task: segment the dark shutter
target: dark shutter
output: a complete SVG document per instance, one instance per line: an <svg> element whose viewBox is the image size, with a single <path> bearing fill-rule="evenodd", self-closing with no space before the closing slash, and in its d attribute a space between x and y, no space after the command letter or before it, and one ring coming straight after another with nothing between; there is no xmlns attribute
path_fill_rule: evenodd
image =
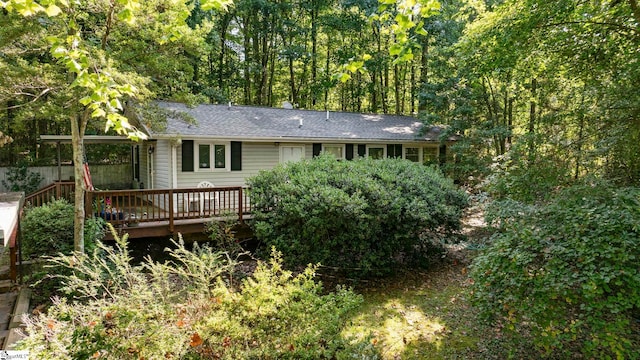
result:
<svg viewBox="0 0 640 360"><path fill-rule="evenodd" d="M441 164L445 164L446 162L447 154L447 150L446 145L442 144L444 145L440 145L439 152L439 163Z"/></svg>
<svg viewBox="0 0 640 360"><path fill-rule="evenodd" d="M182 140L182 172L194 172L194 144L193 140Z"/></svg>
<svg viewBox="0 0 640 360"><path fill-rule="evenodd" d="M354 157L354 145L352 144L346 144L346 152L345 156L346 160L352 160Z"/></svg>
<svg viewBox="0 0 640 360"><path fill-rule="evenodd" d="M366 145L364 144L358 144L357 152L359 157L365 157L366 155Z"/></svg>
<svg viewBox="0 0 640 360"><path fill-rule="evenodd" d="M387 147L387 157L390 158L401 158L402 156L402 145L400 144L388 144Z"/></svg>
<svg viewBox="0 0 640 360"><path fill-rule="evenodd" d="M320 143L313 143L313 157L319 156L321 152L322 148L322 144Z"/></svg>
<svg viewBox="0 0 640 360"><path fill-rule="evenodd" d="M236 142L232 141L231 144L231 171L238 171L242 170L242 142Z"/></svg>

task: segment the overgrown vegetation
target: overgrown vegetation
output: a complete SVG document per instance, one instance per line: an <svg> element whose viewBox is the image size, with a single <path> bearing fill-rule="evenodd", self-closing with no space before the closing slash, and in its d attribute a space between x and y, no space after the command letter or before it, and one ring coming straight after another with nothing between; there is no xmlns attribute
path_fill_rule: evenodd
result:
<svg viewBox="0 0 640 360"><path fill-rule="evenodd" d="M239 281L234 271L238 262L208 247L195 245L193 251L186 250L181 241L174 250L168 250L174 261L163 263L154 262L150 259L140 265L131 265L125 237L117 240L115 248L98 243L99 250L88 256L65 256L52 259L52 266L66 268L72 274L60 276L66 292L76 296L72 299L56 299L46 314L30 317L27 322L28 337L18 347L30 350L30 356L41 359L96 358L116 359L129 358L232 359L267 358L290 359L349 358L360 351L361 343L339 336L348 312L361 304L361 297L344 288L338 288L335 292L324 294L321 285L313 280L315 266L308 266L302 273L295 275L283 269L280 255L274 251L269 262L259 262L254 274Z"/></svg>
<svg viewBox="0 0 640 360"><path fill-rule="evenodd" d="M570 357L580 353L589 358L637 358L638 341L637 324L640 307L640 269L637 264L640 254L640 190L633 188L621 188L605 183L595 182L575 185L559 192L547 202L534 205L508 200L494 203L489 218L500 230L493 236L491 245L475 259L471 276L474 280L473 297L478 310L497 326L504 326L506 331L536 345L539 351L538 356Z"/></svg>
<svg viewBox="0 0 640 360"><path fill-rule="evenodd" d="M59 253L70 254L73 250L74 206L64 199L57 199L39 207L28 208L24 216L21 220L21 229L22 233L21 248L23 258L35 258L43 256L53 256ZM104 234L105 221L98 217L93 217L86 220L84 231L87 251L91 251L95 246L96 242L102 239Z"/></svg>
<svg viewBox="0 0 640 360"><path fill-rule="evenodd" d="M269 247L274 246L282 252L287 263L293 265L316 263L349 271L360 276L387 274L404 259L415 260L423 258L433 246L448 237L459 228L463 208L467 205L466 195L457 188L435 168L397 159L344 161L337 161L333 156L323 155L312 160L290 163L262 172L248 181L251 188L251 198L256 210L254 224L256 236Z"/></svg>
<svg viewBox="0 0 640 360"><path fill-rule="evenodd" d="M13 167L9 168L7 175L7 179L2 181L3 186L11 192L25 192L25 195L37 191L44 177L40 174L29 170L29 162L25 160L20 160Z"/></svg>

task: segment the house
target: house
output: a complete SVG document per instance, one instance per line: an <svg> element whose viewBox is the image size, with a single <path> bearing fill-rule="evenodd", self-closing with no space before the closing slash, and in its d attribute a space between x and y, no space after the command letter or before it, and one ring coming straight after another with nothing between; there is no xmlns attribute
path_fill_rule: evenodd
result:
<svg viewBox="0 0 640 360"><path fill-rule="evenodd" d="M455 141L455 137L440 139L442 128L432 127L423 133L423 124L415 118L406 116L385 115L228 105L200 105L192 108L180 103L158 102L159 106L173 113L184 112L194 119L194 123L175 117L169 117L165 130L160 131L147 128L149 139L141 147L139 160L140 180L144 187L154 189L181 188L192 188L205 181L218 186L243 186L247 178L257 174L260 170L273 168L280 163L311 158L323 152L331 153L339 159L349 160L359 157L399 157L413 161L427 163L441 161L446 153L446 146Z"/></svg>

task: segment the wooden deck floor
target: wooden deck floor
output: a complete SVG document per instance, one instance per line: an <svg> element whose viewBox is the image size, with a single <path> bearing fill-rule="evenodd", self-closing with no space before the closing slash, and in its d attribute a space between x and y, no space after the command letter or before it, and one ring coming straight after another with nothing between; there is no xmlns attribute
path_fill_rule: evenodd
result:
<svg viewBox="0 0 640 360"><path fill-rule="evenodd" d="M125 224L120 224L114 226L119 236L123 236L125 233L129 235L129 239L133 239L168 236L182 234L204 233L206 228L207 224L213 221L221 221L228 220L228 218L218 217L201 217L203 218L173 220L173 230L168 220L163 221L141 222L133 226ZM105 240L114 240L113 235L107 231L105 236ZM244 214L242 220L247 220L251 218L251 214Z"/></svg>

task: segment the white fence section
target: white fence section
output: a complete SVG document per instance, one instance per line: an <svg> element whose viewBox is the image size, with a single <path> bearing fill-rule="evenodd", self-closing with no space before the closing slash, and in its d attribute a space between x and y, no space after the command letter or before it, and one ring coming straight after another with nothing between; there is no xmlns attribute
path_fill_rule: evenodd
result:
<svg viewBox="0 0 640 360"><path fill-rule="evenodd" d="M89 165L93 183L96 188L112 190L119 189L128 189L132 188L132 164L121 164L119 165ZM39 187L45 186L53 182L58 180L58 166L48 166L46 167L30 167L28 171L41 174L44 178ZM67 165L61 166L61 180L65 181L72 180L74 171L73 166ZM11 168L4 167L0 167L0 192L7 192L8 190L3 184L3 180L8 183L7 176Z"/></svg>

